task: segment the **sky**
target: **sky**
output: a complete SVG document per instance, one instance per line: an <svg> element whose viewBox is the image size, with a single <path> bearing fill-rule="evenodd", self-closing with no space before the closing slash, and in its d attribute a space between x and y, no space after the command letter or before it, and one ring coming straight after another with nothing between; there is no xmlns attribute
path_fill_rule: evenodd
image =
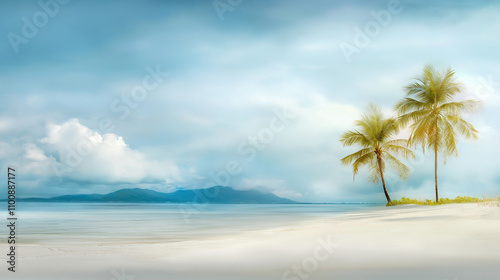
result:
<svg viewBox="0 0 500 280"><path fill-rule="evenodd" d="M453 68L465 88L459 99L481 100L481 108L474 114L465 117L480 131L480 139L473 143L461 140L458 145L459 155L439 164L440 195L445 198L460 195L487 196L500 195L500 97L500 20L500 1L326 1L229 0L201 1L97 1L41 0L37 1L3 1L0 5L0 166L16 166L18 197L51 197L64 194L107 193L123 188L141 187L163 192L223 185L243 190L256 189L303 202L381 202L385 200L381 185L368 183L366 171L361 171L353 182L352 168L340 164L341 158L355 151L356 147L343 148L339 141L340 135L350 128L371 102L382 106L387 116L392 116L394 103L405 96L404 87L420 74L425 65L430 64L439 69ZM407 162L413 174L405 181L399 180L394 172L387 171L388 190L394 200L403 196L433 199L433 156L416 150L417 160ZM0 192L0 198L6 198L6 192Z"/></svg>

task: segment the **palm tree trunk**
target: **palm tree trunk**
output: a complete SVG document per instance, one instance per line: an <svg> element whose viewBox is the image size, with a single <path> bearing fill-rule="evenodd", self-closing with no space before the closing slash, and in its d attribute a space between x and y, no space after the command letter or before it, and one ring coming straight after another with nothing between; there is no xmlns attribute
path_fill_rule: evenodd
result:
<svg viewBox="0 0 500 280"><path fill-rule="evenodd" d="M387 191L383 174L382 167L382 160L380 155L378 154L377 153L377 158L378 162L379 170L384 191L386 198L388 202L391 202L391 200Z"/></svg>
<svg viewBox="0 0 500 280"><path fill-rule="evenodd" d="M435 187L436 199L436 203L440 202L439 201L438 190L438 177L437 173L438 159L438 155L437 146L435 146Z"/></svg>

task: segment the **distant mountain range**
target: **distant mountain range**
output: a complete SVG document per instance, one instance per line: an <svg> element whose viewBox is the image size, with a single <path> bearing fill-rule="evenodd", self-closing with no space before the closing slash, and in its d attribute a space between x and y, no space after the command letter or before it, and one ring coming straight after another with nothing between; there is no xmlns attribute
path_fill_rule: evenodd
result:
<svg viewBox="0 0 500 280"><path fill-rule="evenodd" d="M297 202L287 199L279 197L271 193L264 193L254 190L236 190L230 187L220 186L215 186L207 189L180 190L170 193L165 193L157 192L152 190L136 188L128 189L123 189L107 194L71 195L67 195L50 198L33 198L17 199L21 201L42 202L117 202L140 203L208 203L231 204L292 204Z"/></svg>

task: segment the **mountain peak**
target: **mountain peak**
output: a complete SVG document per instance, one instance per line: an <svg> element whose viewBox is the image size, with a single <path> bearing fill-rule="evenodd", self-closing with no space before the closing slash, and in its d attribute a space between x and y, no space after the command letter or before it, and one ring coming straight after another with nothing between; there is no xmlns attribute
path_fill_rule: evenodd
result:
<svg viewBox="0 0 500 280"><path fill-rule="evenodd" d="M122 189L103 195L99 194L85 195L69 195L61 196L43 201L64 202L117 202L140 203L208 203L235 204L291 204L296 202L283 198L277 196L271 193L265 193L255 190L237 190L231 187L219 185L204 189L179 190L169 193L163 193L148 189L136 188L128 188ZM203 195L208 192L211 195Z"/></svg>

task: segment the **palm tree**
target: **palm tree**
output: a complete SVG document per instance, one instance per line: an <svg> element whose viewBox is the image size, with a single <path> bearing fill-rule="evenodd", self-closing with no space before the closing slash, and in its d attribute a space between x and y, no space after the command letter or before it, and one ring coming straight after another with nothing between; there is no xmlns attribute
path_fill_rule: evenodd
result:
<svg viewBox="0 0 500 280"><path fill-rule="evenodd" d="M342 135L340 140L344 146L359 145L362 149L341 159L342 165L348 165L352 163L353 171L353 181L361 166L367 165L370 171L369 181L376 183L381 180L385 195L388 202L392 201L391 200L387 191L384 177L384 173L387 162L391 167L397 170L402 179L406 178L409 174L409 168L394 156L392 153L404 156L406 158L410 157L415 158L413 152L407 148L407 140L403 139L391 140L398 131L398 125L395 119L391 118L385 118L380 108L376 105L370 104L367 113L363 115L362 119L354 122L361 130L349 130Z"/></svg>
<svg viewBox="0 0 500 280"><path fill-rule="evenodd" d="M436 204L439 200L438 189L438 176L437 172L438 158L438 152L442 153L445 163L448 156L453 155L458 156L456 145L458 133L468 140L476 140L478 137L478 131L469 123L462 118L462 113L470 113L474 111L478 105L478 101L468 100L454 102L453 98L463 90L463 85L455 79L455 71L450 68L441 72L436 71L432 66L425 66L422 76L406 87L407 93L407 97L396 104L395 109L399 115L398 120L402 127L410 125L409 146L416 146L420 145L425 153L425 148L430 149L434 152Z"/></svg>

